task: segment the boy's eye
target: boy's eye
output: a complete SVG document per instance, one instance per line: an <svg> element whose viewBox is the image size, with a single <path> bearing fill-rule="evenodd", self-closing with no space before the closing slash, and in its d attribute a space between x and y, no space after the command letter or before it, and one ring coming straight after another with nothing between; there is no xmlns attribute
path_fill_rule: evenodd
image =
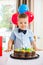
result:
<svg viewBox="0 0 43 65"><path fill-rule="evenodd" d="M23 23L26 24L26 22Z"/></svg>
<svg viewBox="0 0 43 65"><path fill-rule="evenodd" d="M22 24L22 22L19 23Z"/></svg>
<svg viewBox="0 0 43 65"><path fill-rule="evenodd" d="M21 21L20 24L23 24ZM26 24L26 22L23 23Z"/></svg>

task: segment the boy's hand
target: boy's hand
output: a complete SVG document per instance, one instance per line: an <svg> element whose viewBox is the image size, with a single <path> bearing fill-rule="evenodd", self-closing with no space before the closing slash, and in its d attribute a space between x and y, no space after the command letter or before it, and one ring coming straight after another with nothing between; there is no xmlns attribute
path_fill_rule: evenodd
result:
<svg viewBox="0 0 43 65"><path fill-rule="evenodd" d="M9 40L8 43L8 49L4 51L6 52L8 52L12 51L12 47L11 49L13 41L14 40Z"/></svg>
<svg viewBox="0 0 43 65"><path fill-rule="evenodd" d="M12 49L9 49L5 50L5 52L9 52L13 50Z"/></svg>

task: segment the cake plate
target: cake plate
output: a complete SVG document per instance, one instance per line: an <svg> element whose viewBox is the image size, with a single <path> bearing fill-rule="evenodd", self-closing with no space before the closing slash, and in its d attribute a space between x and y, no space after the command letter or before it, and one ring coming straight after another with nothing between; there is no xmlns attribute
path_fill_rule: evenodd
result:
<svg viewBox="0 0 43 65"><path fill-rule="evenodd" d="M26 57L22 58L24 57L18 57L14 56L14 53L10 54L10 57L13 59L19 59L26 60L35 59L39 58L40 55L39 54L35 54L35 56L31 56L27 58Z"/></svg>

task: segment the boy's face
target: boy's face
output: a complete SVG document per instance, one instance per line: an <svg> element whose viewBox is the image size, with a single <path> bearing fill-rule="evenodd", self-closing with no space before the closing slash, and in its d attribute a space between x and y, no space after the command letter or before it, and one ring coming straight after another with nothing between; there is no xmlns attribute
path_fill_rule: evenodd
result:
<svg viewBox="0 0 43 65"><path fill-rule="evenodd" d="M25 30L28 28L28 17L24 18L18 18L18 25L20 29Z"/></svg>

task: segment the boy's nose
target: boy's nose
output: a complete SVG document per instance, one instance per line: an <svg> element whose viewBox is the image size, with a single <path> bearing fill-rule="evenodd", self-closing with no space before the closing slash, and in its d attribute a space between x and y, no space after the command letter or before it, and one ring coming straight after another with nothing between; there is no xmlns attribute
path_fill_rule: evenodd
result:
<svg viewBox="0 0 43 65"><path fill-rule="evenodd" d="M24 27L24 24L21 25Z"/></svg>
<svg viewBox="0 0 43 65"><path fill-rule="evenodd" d="M24 22L22 25L24 26Z"/></svg>
<svg viewBox="0 0 43 65"><path fill-rule="evenodd" d="M21 25L24 26L24 24Z"/></svg>

